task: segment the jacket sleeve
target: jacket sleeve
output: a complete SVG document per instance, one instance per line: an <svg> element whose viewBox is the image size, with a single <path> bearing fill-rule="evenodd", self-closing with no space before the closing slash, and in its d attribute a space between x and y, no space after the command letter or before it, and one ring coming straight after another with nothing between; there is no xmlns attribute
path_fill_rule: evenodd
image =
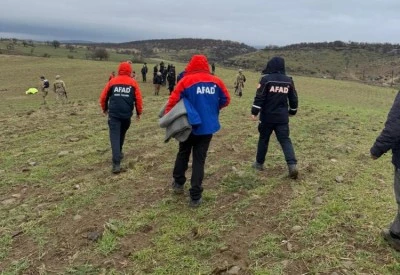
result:
<svg viewBox="0 0 400 275"><path fill-rule="evenodd" d="M226 87L224 83L221 80L218 84L222 91L222 92L219 99L219 109L221 109L229 105L230 104L230 100L231 98L229 92Z"/></svg>
<svg viewBox="0 0 400 275"><path fill-rule="evenodd" d="M293 81L292 79L292 84L288 94L289 106L289 113L290 115L294 115L297 113L298 103L298 97L297 92Z"/></svg>
<svg viewBox="0 0 400 275"><path fill-rule="evenodd" d="M374 156L379 157L385 153L392 148L394 144L400 142L400 91L396 97L392 106L391 110L390 110L386 121L385 126L381 133L377 138L374 144L370 150L370 153Z"/></svg>
<svg viewBox="0 0 400 275"><path fill-rule="evenodd" d="M267 93L266 88L266 83L264 83L261 79L257 89L255 98L254 99L252 107L251 112L252 115L257 116L261 109L264 104L264 102L266 98Z"/></svg>
<svg viewBox="0 0 400 275"><path fill-rule="evenodd" d="M134 86L135 90L135 106L137 115L141 115L143 111L143 103L141 91L139 85L138 86L136 82Z"/></svg>
<svg viewBox="0 0 400 275"><path fill-rule="evenodd" d="M104 88L100 96L100 100L99 98L100 105L103 111L104 112L108 110L108 101L110 88L109 83L109 81Z"/></svg>
<svg viewBox="0 0 400 275"><path fill-rule="evenodd" d="M178 103L181 98L182 94L184 91L184 86L182 81L180 81L175 88L171 94L168 100L165 110L165 114L166 114Z"/></svg>

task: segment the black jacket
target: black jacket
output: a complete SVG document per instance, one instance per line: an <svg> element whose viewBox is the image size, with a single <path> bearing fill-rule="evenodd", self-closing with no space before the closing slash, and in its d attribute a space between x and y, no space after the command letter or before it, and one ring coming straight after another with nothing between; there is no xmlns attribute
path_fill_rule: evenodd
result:
<svg viewBox="0 0 400 275"><path fill-rule="evenodd" d="M284 59L280 57L273 57L268 63L266 67L262 72L262 76L259 83L251 111L252 115L257 116L260 112L260 121L263 123L289 123L289 114L294 115L296 114L298 105L298 99L296 90L292 78L285 74L285 66Z"/></svg>
<svg viewBox="0 0 400 275"><path fill-rule="evenodd" d="M386 121L385 126L381 133L377 138L374 144L370 150L370 153L374 156L379 157L391 149L393 154L392 158L392 162L396 168L400 168L400 91L396 97L389 113Z"/></svg>

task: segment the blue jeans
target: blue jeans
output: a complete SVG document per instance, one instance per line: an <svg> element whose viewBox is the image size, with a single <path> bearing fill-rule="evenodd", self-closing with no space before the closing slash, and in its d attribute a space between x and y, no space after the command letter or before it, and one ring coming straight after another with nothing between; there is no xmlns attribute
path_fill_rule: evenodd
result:
<svg viewBox="0 0 400 275"><path fill-rule="evenodd" d="M130 126L131 122L131 119L122 119L114 117L109 117L108 119L110 140L112 152L112 160L114 164L120 164L121 158L121 153L125 138L125 135Z"/></svg>
<svg viewBox="0 0 400 275"><path fill-rule="evenodd" d="M287 164L289 165L293 164L297 164L297 162L291 140L289 136L289 127L288 123L281 124L271 123L259 123L258 129L260 134L258 144L256 159L257 163L264 164L266 156L268 150L268 146L271 134L274 131L279 142L282 148L285 158Z"/></svg>

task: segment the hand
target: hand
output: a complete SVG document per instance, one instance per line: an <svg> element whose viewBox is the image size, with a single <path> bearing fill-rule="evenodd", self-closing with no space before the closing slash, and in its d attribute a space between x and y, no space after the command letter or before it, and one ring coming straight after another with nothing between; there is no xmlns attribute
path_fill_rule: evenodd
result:
<svg viewBox="0 0 400 275"><path fill-rule="evenodd" d="M251 120L253 121L257 121L257 116L253 115L251 115Z"/></svg>
<svg viewBox="0 0 400 275"><path fill-rule="evenodd" d="M108 111L106 110L107 111L103 111L103 116L108 116Z"/></svg>
<svg viewBox="0 0 400 275"><path fill-rule="evenodd" d="M378 158L378 157L371 154L372 155L370 155L373 160L379 159Z"/></svg>
<svg viewBox="0 0 400 275"><path fill-rule="evenodd" d="M140 121L141 117L141 115L137 115L136 117L136 121Z"/></svg>

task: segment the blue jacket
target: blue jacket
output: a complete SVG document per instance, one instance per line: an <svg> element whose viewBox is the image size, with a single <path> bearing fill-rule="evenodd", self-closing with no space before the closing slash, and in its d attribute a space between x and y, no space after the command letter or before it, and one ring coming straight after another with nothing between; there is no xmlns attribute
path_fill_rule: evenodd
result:
<svg viewBox="0 0 400 275"><path fill-rule="evenodd" d="M202 124L192 126L192 134L197 135L202 135L213 134L220 129L219 116L219 110L228 105L230 101L230 95L223 81L210 73L207 58L203 55L194 55L185 70L185 77L179 81L175 89L170 96L165 111L167 114L183 97L190 102L194 109L199 115Z"/></svg>

